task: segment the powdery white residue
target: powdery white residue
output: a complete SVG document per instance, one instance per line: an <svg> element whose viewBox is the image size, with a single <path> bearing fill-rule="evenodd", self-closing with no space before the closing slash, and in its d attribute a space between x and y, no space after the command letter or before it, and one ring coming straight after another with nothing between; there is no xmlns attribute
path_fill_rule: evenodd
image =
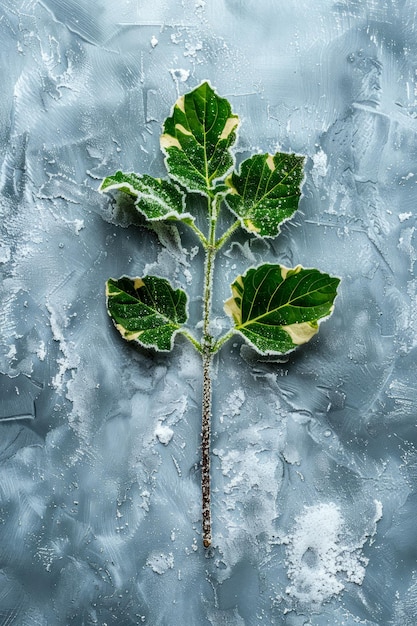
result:
<svg viewBox="0 0 417 626"><path fill-rule="evenodd" d="M58 371L52 380L52 385L55 389L59 389L63 387L65 380L66 372L76 369L79 363L79 357L75 349L73 342L67 342L65 338L63 330L68 326L69 320L62 309L55 308L51 303L47 303L47 308L50 314L50 323L53 339L58 342L63 357L56 360L59 367Z"/></svg>
<svg viewBox="0 0 417 626"><path fill-rule="evenodd" d="M36 353L38 357L43 362L47 354L45 343L44 341L41 341Z"/></svg>
<svg viewBox="0 0 417 626"><path fill-rule="evenodd" d="M411 218L413 214L411 213L413 212L406 212L404 213L400 213L398 216L398 218L401 223Z"/></svg>
<svg viewBox="0 0 417 626"><path fill-rule="evenodd" d="M191 271L187 268L186 267L183 271L184 276L187 283L189 286L192 282L192 275Z"/></svg>
<svg viewBox="0 0 417 626"><path fill-rule="evenodd" d="M81 230L85 228L84 220L82 219L76 219L74 220L75 234L78 235Z"/></svg>
<svg viewBox="0 0 417 626"><path fill-rule="evenodd" d="M327 156L325 152L320 148L312 157L314 167L312 171L312 176L315 186L318 187L320 179L325 177L327 173Z"/></svg>
<svg viewBox="0 0 417 626"><path fill-rule="evenodd" d="M182 34L181 32L177 32L172 34L171 35L170 37L172 42L173 43L177 45L181 42L182 38Z"/></svg>
<svg viewBox="0 0 417 626"><path fill-rule="evenodd" d="M9 246L3 244L0 248L0 263L6 263L10 261L11 255L11 250Z"/></svg>
<svg viewBox="0 0 417 626"><path fill-rule="evenodd" d="M81 230L85 228L85 224L83 219L67 220L69 219L62 218L63 221L67 224L74 226L74 231L77 236Z"/></svg>
<svg viewBox="0 0 417 626"><path fill-rule="evenodd" d="M287 573L291 583L286 590L287 594L302 604L312 606L315 610L324 602L341 592L345 587L346 583L350 582L358 585L362 584L365 574L365 567L368 561L360 552L368 537L364 537L360 545L348 544L346 540L346 531L340 509L335 503L326 503L304 508L304 513L296 518L294 533L283 540L288 544L287 551ZM382 513L379 506L375 522L379 520Z"/></svg>
<svg viewBox="0 0 417 626"><path fill-rule="evenodd" d="M220 422L223 424L224 418L229 419L235 417L240 414L241 409L246 399L244 390L241 388L233 391L227 398L225 403L226 407L220 417Z"/></svg>
<svg viewBox="0 0 417 626"><path fill-rule="evenodd" d="M158 422L158 424L155 430L155 435L159 441L161 443L166 446L170 442L172 438L174 433L172 429L165 425L164 425L160 422Z"/></svg>
<svg viewBox="0 0 417 626"><path fill-rule="evenodd" d="M414 243L414 237L416 229L413 227L408 228L404 228L401 235L399 239L398 248L401 252L405 253L409 258L410 262L409 267L410 272L413 272L414 267L414 263L417 259L416 249Z"/></svg>
<svg viewBox="0 0 417 626"><path fill-rule="evenodd" d="M178 85L179 82L183 83L187 81L190 75L190 70L183 69L179 68L175 69L170 69L169 71L175 83Z"/></svg>
<svg viewBox="0 0 417 626"><path fill-rule="evenodd" d="M273 460L264 455L262 450L254 448L246 450L244 456L241 450L230 450L226 452L222 450L213 449L213 453L221 459L222 466L221 467L223 475L229 478L224 487L224 493L228 495L233 494L231 499L225 498L230 509L237 505L236 494L242 493L248 494L252 488L258 495L261 488L263 492L275 495L278 488L276 482L271 479L276 468Z"/></svg>
<svg viewBox="0 0 417 626"><path fill-rule="evenodd" d="M202 50L203 46L201 42L198 42L194 44L187 42L185 45L186 50L184 53L184 57L191 57L195 58L197 56L197 52Z"/></svg>
<svg viewBox="0 0 417 626"><path fill-rule="evenodd" d="M150 567L156 574L162 575L168 571L169 569L173 569L174 565L174 557L172 553L167 554L152 552L149 556L145 564Z"/></svg>

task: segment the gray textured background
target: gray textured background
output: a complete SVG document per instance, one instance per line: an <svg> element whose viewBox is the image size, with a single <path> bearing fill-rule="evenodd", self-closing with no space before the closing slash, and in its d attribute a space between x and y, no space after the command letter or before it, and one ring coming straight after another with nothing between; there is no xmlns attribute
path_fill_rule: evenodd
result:
<svg viewBox="0 0 417 626"><path fill-rule="evenodd" d="M290 0L283 2L268 0L0 0L0 207L1 215L0 474L0 624L24 626L127 626L144 623L153 626L345 625L415 626L417 611L417 501L416 254L417 6L415 0ZM118 201L98 195L100 180L118 168L164 176L159 140L161 125L178 95L207 78L243 119L236 153L238 161L254 151L293 150L308 156L304 194L299 211L275 241L249 240L240 232L219 258L214 300L218 326L226 323L222 305L234 277L249 265L270 261L318 267L343 278L335 313L312 342L283 362L257 361L238 339L225 345L216 362L213 449L214 547L209 559L201 548L199 471L200 365L193 348L179 338L169 356L131 349L114 330L105 312L103 286L108 276L158 274L186 287L191 296L192 324L199 322L202 253L195 254L193 236L173 230L149 231Z"/></svg>

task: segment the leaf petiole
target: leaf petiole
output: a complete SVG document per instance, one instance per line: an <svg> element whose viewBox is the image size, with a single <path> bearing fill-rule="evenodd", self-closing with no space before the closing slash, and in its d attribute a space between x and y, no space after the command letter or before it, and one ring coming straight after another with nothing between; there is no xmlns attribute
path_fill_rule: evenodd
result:
<svg viewBox="0 0 417 626"><path fill-rule="evenodd" d="M185 223L190 227L197 236L201 243L204 249L208 248L209 242L207 238L201 230L196 226L194 222L190 220L191 221L183 222Z"/></svg>
<svg viewBox="0 0 417 626"><path fill-rule="evenodd" d="M216 249L220 251L221 248L226 242L233 233L238 229L241 224L240 225L240 220L236 220L225 232L216 242Z"/></svg>
<svg viewBox="0 0 417 626"><path fill-rule="evenodd" d="M212 352L213 354L219 351L222 346L234 335L234 330L230 330L218 339L214 344L212 348Z"/></svg>
<svg viewBox="0 0 417 626"><path fill-rule="evenodd" d="M203 353L203 349L201 343L196 340L191 333L190 333L185 329L181 328L178 332L182 334L183 336L187 338L197 351L201 354Z"/></svg>

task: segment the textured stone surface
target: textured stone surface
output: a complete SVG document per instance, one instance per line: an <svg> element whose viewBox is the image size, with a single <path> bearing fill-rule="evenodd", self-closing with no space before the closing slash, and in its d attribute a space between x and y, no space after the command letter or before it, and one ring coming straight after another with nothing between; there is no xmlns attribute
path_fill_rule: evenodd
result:
<svg viewBox="0 0 417 626"><path fill-rule="evenodd" d="M417 509L416 246L416 3L410 0L329 2L234 0L1 0L0 5L0 213L1 267L0 410L0 624L17 626L244 625L414 626L417 612L416 519ZM323 325L317 338L283 362L259 361L238 339L225 345L218 357L214 384L213 483L214 542L210 559L203 552L200 534L199 444L201 379L199 357L180 339L172 353L157 355L132 349L114 330L104 308L104 282L109 276L158 274L188 288L192 324L200 320L202 257L191 234L164 229L157 233L147 230L122 205L98 194L101 179L119 169L164 176L159 140L161 126L177 96L187 91L208 78L243 120L236 154L238 161L256 151L293 150L308 157L301 208L275 241L262 242L239 233L219 258L214 306L219 327L228 324L222 306L235 275L262 261L315 266L343 278L334 316Z"/></svg>

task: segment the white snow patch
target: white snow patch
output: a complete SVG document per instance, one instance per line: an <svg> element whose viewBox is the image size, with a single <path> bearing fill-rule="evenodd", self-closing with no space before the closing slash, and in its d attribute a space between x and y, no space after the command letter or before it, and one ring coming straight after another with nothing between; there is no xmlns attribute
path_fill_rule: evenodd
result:
<svg viewBox="0 0 417 626"><path fill-rule="evenodd" d="M197 42L193 44L188 42L185 45L186 50L184 53L184 57L196 57L198 51L200 51L204 48L201 42Z"/></svg>
<svg viewBox="0 0 417 626"><path fill-rule="evenodd" d="M78 235L81 230L85 228L84 220L82 219L76 219L74 220L75 234Z"/></svg>
<svg viewBox="0 0 417 626"><path fill-rule="evenodd" d="M10 361L14 360L17 354L17 350L15 345L14 344L10 344L12 345L9 345L9 350L7 354L6 353L6 358L10 360Z"/></svg>
<svg viewBox="0 0 417 626"><path fill-rule="evenodd" d="M226 407L220 417L220 423L223 423L225 417L230 418L235 417L240 414L241 409L246 399L244 390L242 388L234 390L227 398L226 401Z"/></svg>
<svg viewBox="0 0 417 626"><path fill-rule="evenodd" d="M312 157L314 167L313 170L313 178L315 183L319 182L318 181L318 177L325 177L327 173L327 156L325 152L320 148Z"/></svg>
<svg viewBox="0 0 417 626"><path fill-rule="evenodd" d="M62 309L56 308L47 301L46 307L50 315L50 323L53 339L58 342L63 358L58 358L56 362L59 366L58 371L52 380L52 385L55 389L59 389L63 387L65 380L65 376L68 371L75 370L79 364L80 359L77 353L73 342L67 342L64 335L64 329L69 325L69 319Z"/></svg>
<svg viewBox="0 0 417 626"><path fill-rule="evenodd" d="M414 263L417 259L416 251L413 239L416 230L413 226L408 228L404 228L402 232L402 236L399 238L398 249L402 252L409 256L410 263L409 268L412 273L414 268Z"/></svg>
<svg viewBox="0 0 417 626"><path fill-rule="evenodd" d="M10 260L11 256L11 251L10 247L6 245L2 245L0 249L0 263L6 263Z"/></svg>
<svg viewBox="0 0 417 626"><path fill-rule="evenodd" d="M153 35L150 42L153 49L154 48L159 44L157 43L159 43L157 38Z"/></svg>
<svg viewBox="0 0 417 626"><path fill-rule="evenodd" d="M366 535L356 544L347 540L348 533L339 507L334 503L324 503L313 506L306 506L303 513L297 517L293 533L282 541L287 544L287 573L291 582L286 590L287 594L302 604L316 608L342 591L347 583L362 584L368 559L361 554L361 549L370 535ZM382 504L375 501L376 513L374 520L376 533L376 522L382 517Z"/></svg>
<svg viewBox="0 0 417 626"><path fill-rule="evenodd" d="M160 422L158 422L158 424L155 430L155 435L159 441L161 443L166 446L168 445L172 438L174 433L172 429L165 425L164 425Z"/></svg>
<svg viewBox="0 0 417 626"><path fill-rule="evenodd" d="M401 223L411 218L413 214L411 213L413 212L403 212L405 213L400 213L398 216L398 218Z"/></svg>
<svg viewBox="0 0 417 626"><path fill-rule="evenodd" d="M168 571L169 569L173 569L174 565L174 557L172 553L167 554L152 552L145 563L157 574L162 575Z"/></svg>
<svg viewBox="0 0 417 626"><path fill-rule="evenodd" d="M192 275L191 271L187 268L186 267L183 271L184 276L188 285L190 285L192 282Z"/></svg>
<svg viewBox="0 0 417 626"><path fill-rule="evenodd" d="M147 490L143 490L140 495L142 499L142 502L140 503L140 507L147 512L149 511L150 505L150 501L151 493Z"/></svg>
<svg viewBox="0 0 417 626"><path fill-rule="evenodd" d="M182 33L180 32L175 33L171 34L171 38L170 36L172 43L173 43L177 45L181 42L182 38Z"/></svg>
<svg viewBox="0 0 417 626"><path fill-rule="evenodd" d="M183 83L187 81L190 75L190 70L182 69L183 68L179 68L175 69L170 69L169 71L175 83L178 84L179 82Z"/></svg>
<svg viewBox="0 0 417 626"><path fill-rule="evenodd" d="M47 354L45 343L44 341L41 341L37 351L36 353L40 361L44 361Z"/></svg>

